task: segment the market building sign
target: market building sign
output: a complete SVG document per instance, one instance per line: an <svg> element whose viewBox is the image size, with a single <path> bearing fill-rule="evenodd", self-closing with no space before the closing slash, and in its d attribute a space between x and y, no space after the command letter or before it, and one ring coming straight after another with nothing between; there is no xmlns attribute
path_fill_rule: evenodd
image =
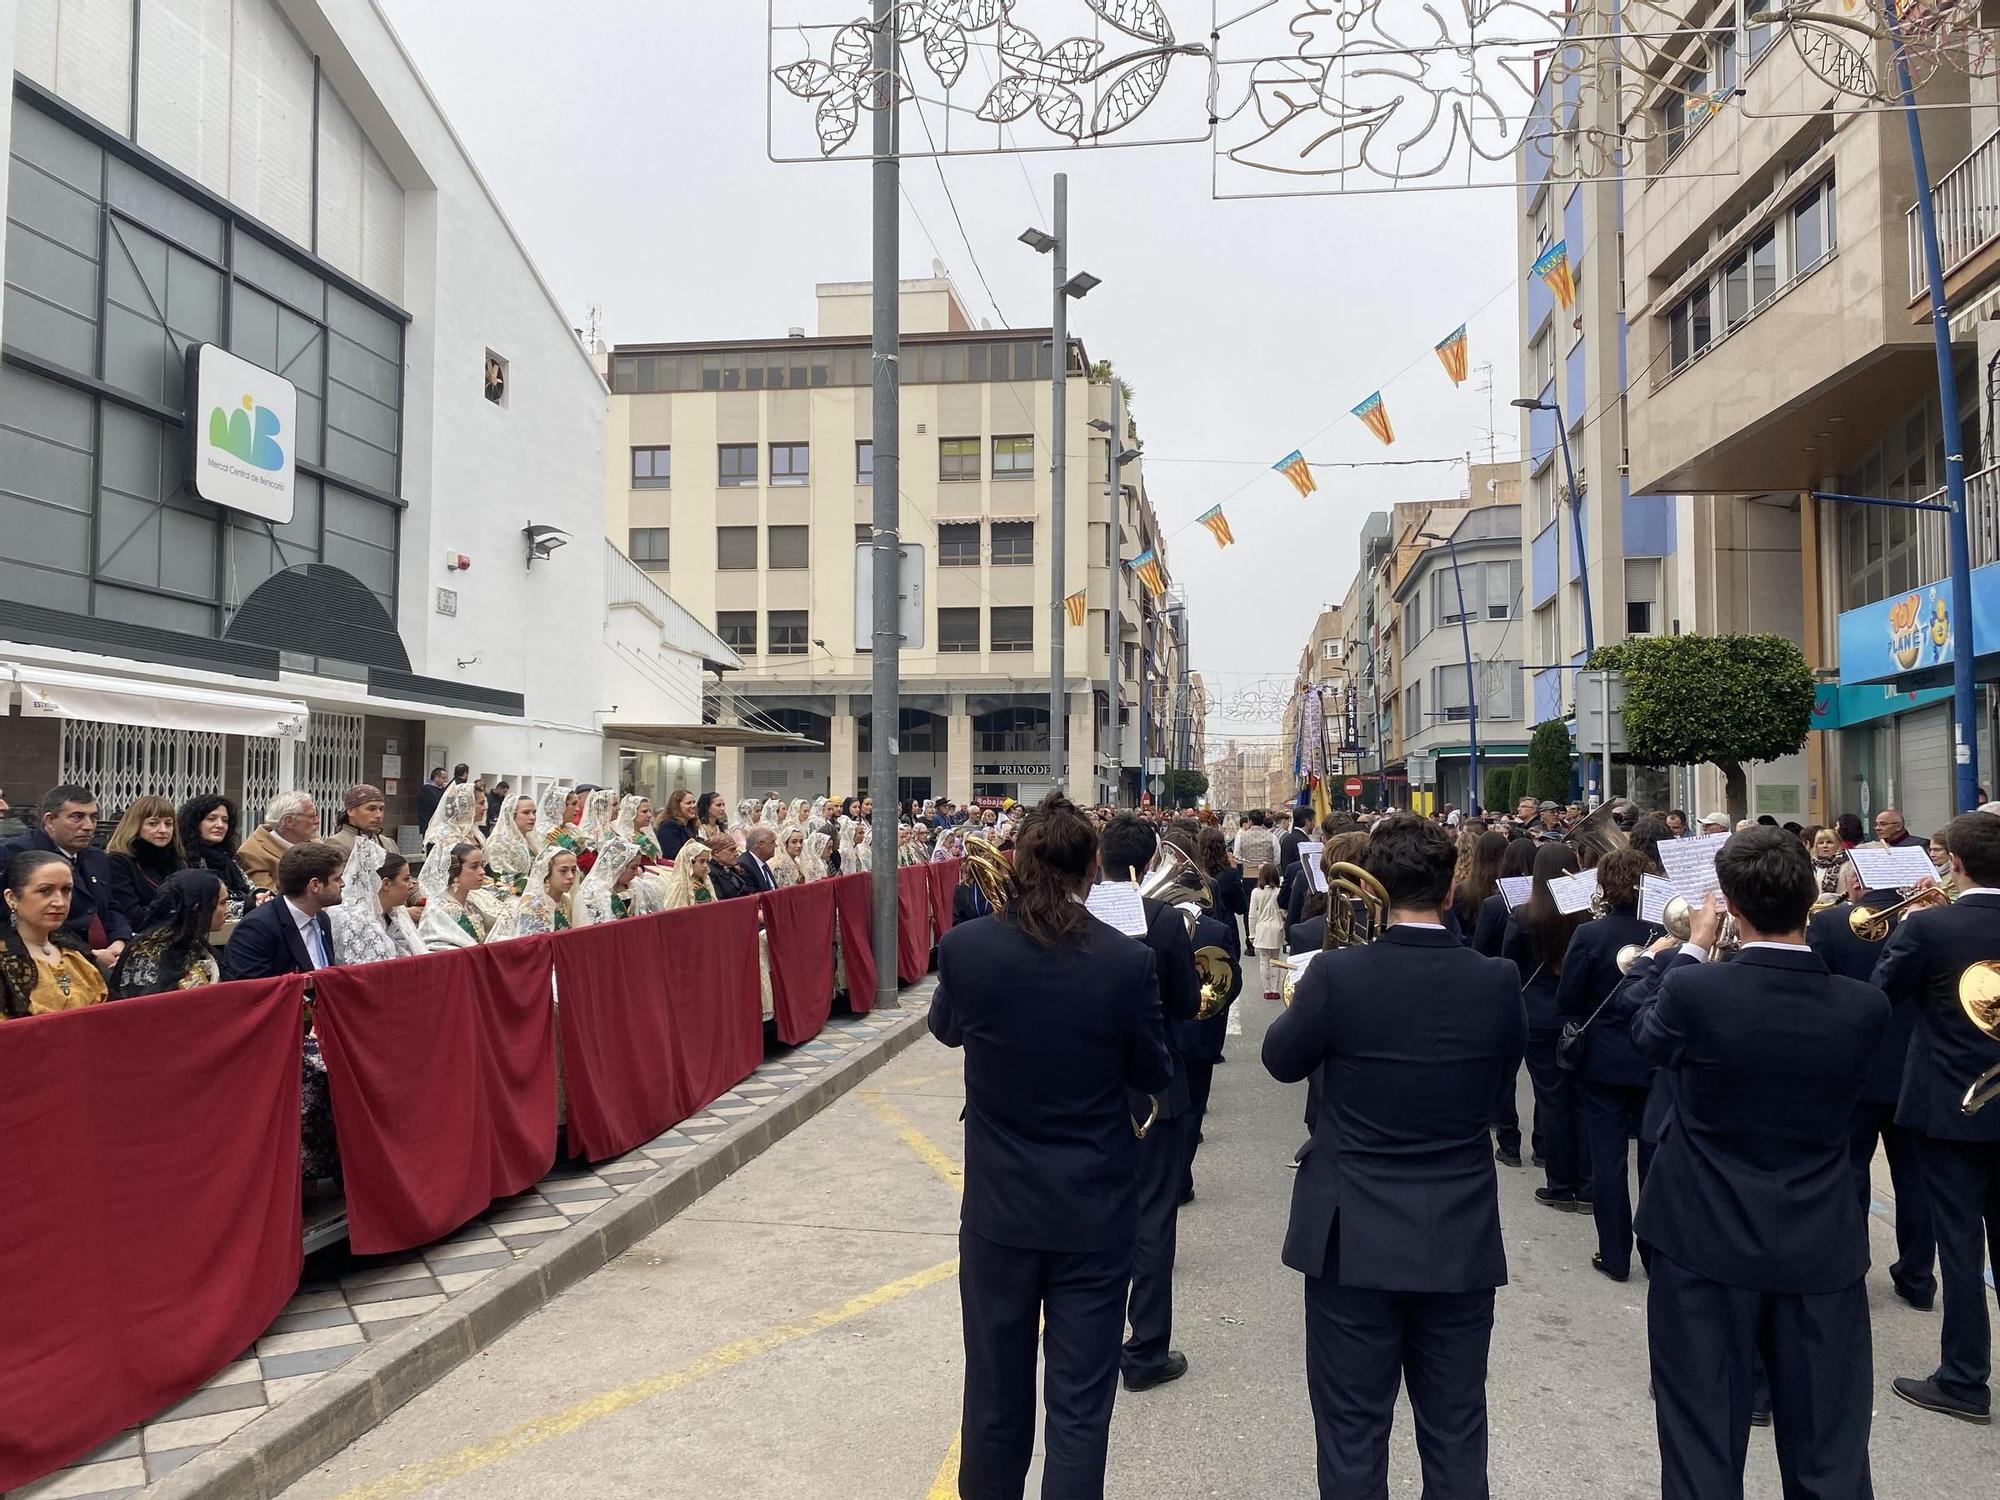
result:
<svg viewBox="0 0 2000 1500"><path fill-rule="evenodd" d="M1952 618L1950 581L1942 579L1842 613L1838 623L1840 683L1850 685L1897 680L1906 690L1929 685L1929 676L1947 681L1957 645L1966 636L1965 623ZM2000 651L2000 562L1976 569L1971 576L1973 609L1972 634L1981 653Z"/></svg>
<svg viewBox="0 0 2000 1500"><path fill-rule="evenodd" d="M210 342L191 346L186 361L184 427L186 439L186 481L191 492L212 504L282 525L294 519L297 391L292 383Z"/></svg>

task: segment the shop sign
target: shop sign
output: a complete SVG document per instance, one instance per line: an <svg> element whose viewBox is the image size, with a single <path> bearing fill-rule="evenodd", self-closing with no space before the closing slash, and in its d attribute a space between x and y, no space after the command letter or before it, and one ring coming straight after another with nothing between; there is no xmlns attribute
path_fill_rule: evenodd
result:
<svg viewBox="0 0 2000 1500"><path fill-rule="evenodd" d="M185 472L189 489L209 503L278 524L292 522L295 502L296 390L291 382L243 359L214 343L191 345L186 357L184 426L186 455Z"/></svg>
<svg viewBox="0 0 2000 1500"><path fill-rule="evenodd" d="M1044 760L1039 762L1024 761L1020 762L975 763L972 769L976 777L994 779L1012 779L1046 777L1049 773L1048 761Z"/></svg>
<svg viewBox="0 0 2000 1500"><path fill-rule="evenodd" d="M1904 691L1889 683L1872 683L1849 686L1823 682L1816 685L1810 729L1823 731L1852 727L1951 699L1952 691L1949 687L1928 688L1917 691Z"/></svg>
<svg viewBox="0 0 2000 1500"><path fill-rule="evenodd" d="M1923 675L1952 665L1962 623L1952 617L1950 581L1939 580L1842 613L1839 618L1840 682L1844 685L1871 683ZM2000 562L1975 570L1972 575L1973 637L1989 652L2000 648Z"/></svg>

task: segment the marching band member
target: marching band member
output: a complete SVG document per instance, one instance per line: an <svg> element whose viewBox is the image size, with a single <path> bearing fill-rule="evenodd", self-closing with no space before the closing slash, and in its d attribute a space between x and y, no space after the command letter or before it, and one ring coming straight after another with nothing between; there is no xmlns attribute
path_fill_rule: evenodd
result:
<svg viewBox="0 0 2000 1500"><path fill-rule="evenodd" d="M1960 979L1972 966L2000 958L2000 819L1984 811L1954 817L1943 829L1952 872L1960 893L1949 906L1909 911L1889 936L1873 977L1896 1004L1916 1011L1915 1032L1895 1122L1918 1132L1935 1229L1943 1300L1940 1365L1929 1379L1895 1378L1894 1393L1915 1405L1977 1423L1991 1420L1991 1331L1982 1274L1982 1236L1988 1265L2000 1259L2000 1108L1992 1105L1968 1117L1960 1106L1966 1087L2000 1062L2000 1043L1974 1027L1959 1000Z"/></svg>
<svg viewBox="0 0 2000 1500"><path fill-rule="evenodd" d="M940 1042L966 1050L965 1161L959 1272L965 1352L960 1494L973 1500L1020 1496L1035 1444L1037 1321L1043 1320L1044 1495L1101 1495L1133 1253L1140 1144L1128 1108L1127 1089L1160 1094L1172 1080L1152 952L1092 917L1082 902L1097 866L1097 838L1091 823L1058 793L1051 793L1023 824L1015 851L1012 896L1003 912L947 931L939 943L939 979L927 1023Z"/></svg>
<svg viewBox="0 0 2000 1500"><path fill-rule="evenodd" d="M1759 1354L1768 1376L1777 1459L1786 1496L1869 1497L1870 1337L1865 1286L1868 1252L1865 1211L1853 1192L1848 1140L1852 1117L1889 1012L1880 990L1830 973L1805 943L1804 928L1818 885L1803 843L1778 828L1754 826L1736 834L1716 857L1716 875L1743 942L1732 962L1710 964L1725 912L1712 895L1694 915L1689 942L1670 956L1641 958L1603 1019L1627 1016L1638 1049L1673 1077L1668 1113L1635 1221L1639 1237L1651 1247L1648 1331L1665 1500L1740 1498Z"/></svg>
<svg viewBox="0 0 2000 1500"><path fill-rule="evenodd" d="M1486 1497L1486 1370L1496 1287L1507 1281L1488 1124L1496 1094L1515 1074L1526 1036L1519 977L1514 965L1467 950L1442 924L1457 854L1446 829L1400 813L1378 826L1360 863L1388 890L1388 927L1373 944L1321 952L1295 987L1293 1004L1266 1030L1262 1060L1275 1079L1293 1083L1326 1069L1318 1120L1296 1177L1283 1261L1305 1275L1307 1377L1317 1436L1319 1493L1324 1497L1387 1494L1388 1441L1399 1382L1408 1384L1427 1495Z"/></svg>

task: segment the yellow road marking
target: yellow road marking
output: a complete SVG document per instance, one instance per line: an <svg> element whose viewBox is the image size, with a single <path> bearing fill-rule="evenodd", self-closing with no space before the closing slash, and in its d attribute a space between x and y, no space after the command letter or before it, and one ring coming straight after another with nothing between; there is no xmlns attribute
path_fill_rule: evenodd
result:
<svg viewBox="0 0 2000 1500"><path fill-rule="evenodd" d="M905 1078L887 1081L867 1091L878 1095L891 1089L912 1089L925 1084L947 1079L958 1079L962 1077L962 1071L958 1067L909 1078Z"/></svg>
<svg viewBox="0 0 2000 1500"><path fill-rule="evenodd" d="M490 1466L743 1363L753 1357L852 1320L955 1276L960 1262L955 1257L796 1320L710 1350L686 1364L603 1393L433 1461L407 1466L377 1481L345 1491L338 1500L402 1500Z"/></svg>
<svg viewBox="0 0 2000 1500"><path fill-rule="evenodd" d="M947 1453L926 1495L926 1500L955 1500L959 1493L958 1484L961 1449L961 1433L955 1433Z"/></svg>
<svg viewBox="0 0 2000 1500"><path fill-rule="evenodd" d="M913 1153L959 1193L963 1193L963 1166L916 1127L905 1114L875 1090L856 1091L860 1102L886 1124L897 1130L899 1138Z"/></svg>

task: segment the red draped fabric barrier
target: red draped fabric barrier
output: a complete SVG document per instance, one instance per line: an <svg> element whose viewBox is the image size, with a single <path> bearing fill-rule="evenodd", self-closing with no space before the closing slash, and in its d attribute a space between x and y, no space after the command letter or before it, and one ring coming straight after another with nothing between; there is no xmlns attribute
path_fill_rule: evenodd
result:
<svg viewBox="0 0 2000 1500"><path fill-rule="evenodd" d="M899 980L906 983L922 978L927 971L932 941L930 907L930 882L927 866L904 866L897 870L898 927L897 971Z"/></svg>
<svg viewBox="0 0 2000 1500"><path fill-rule="evenodd" d="M762 1003L758 957L759 901L733 899L669 912L660 917L668 983L671 1102L675 1120L684 1119L702 1109L752 1072L763 1059Z"/></svg>
<svg viewBox="0 0 2000 1500"><path fill-rule="evenodd" d="M459 1228L499 1198L522 1192L543 1177L555 1158L556 1112L550 938L533 938L323 972L316 975L316 1025L326 1060L348 1209L350 1246L359 1254L378 1254L427 1244Z"/></svg>
<svg viewBox="0 0 2000 1500"><path fill-rule="evenodd" d="M837 906L838 929L850 1008L857 1015L871 1011L876 985L876 965L872 950L871 911L871 874L858 873L833 879Z"/></svg>
<svg viewBox="0 0 2000 1500"><path fill-rule="evenodd" d="M664 941L665 917L648 915L562 933L550 939L556 978L568 1130L571 1146L592 1162L618 1156L655 1137L686 1116L675 1112L678 1095L670 1066L668 951Z"/></svg>
<svg viewBox="0 0 2000 1500"><path fill-rule="evenodd" d="M954 858L929 864L926 868L930 886L931 927L934 942L952 927L953 920L953 899L963 863L962 859Z"/></svg>
<svg viewBox="0 0 2000 1500"><path fill-rule="evenodd" d="M291 979L226 984L0 1024L0 1354L0 1492L58 1469L130 1426L183 1399L258 1339L295 1291L300 1273L300 1065L303 981Z"/></svg>
<svg viewBox="0 0 2000 1500"><path fill-rule="evenodd" d="M834 986L833 938L837 904L834 886L825 880L778 889L761 896L772 972L775 1030L780 1041L792 1046L815 1036L829 1018Z"/></svg>

